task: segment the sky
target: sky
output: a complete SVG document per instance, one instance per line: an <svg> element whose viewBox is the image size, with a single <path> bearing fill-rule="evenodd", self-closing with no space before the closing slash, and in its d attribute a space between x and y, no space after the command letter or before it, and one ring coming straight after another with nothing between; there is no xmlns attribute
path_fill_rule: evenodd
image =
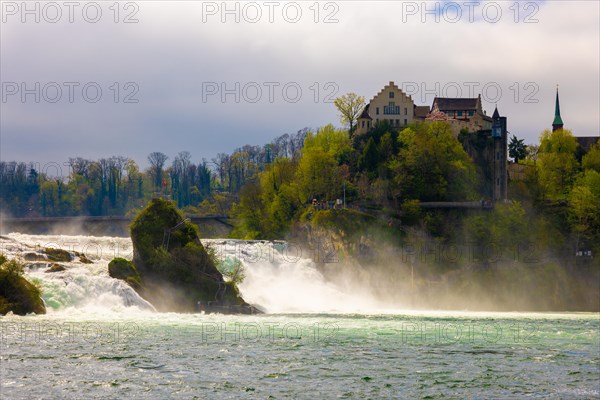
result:
<svg viewBox="0 0 600 400"><path fill-rule="evenodd" d="M537 143L540 133L552 125L556 89L558 84L564 125L577 136L599 136L600 128L600 1L551 1L541 2L489 1L456 2L388 1L207 2L199 1L71 2L1 1L0 78L2 85L0 117L0 160L34 162L43 170L65 163L70 156L96 159L118 155L130 157L146 168L148 154L159 150L173 159L179 151L189 151L195 163L248 144L261 145L284 133L294 133L306 127L314 129L329 123L342 126L332 99L350 91L364 96L367 102L391 80L411 96L416 104L431 106L434 97L475 97L481 93L484 108L490 116L496 106L508 119L508 131L529 143Z"/></svg>

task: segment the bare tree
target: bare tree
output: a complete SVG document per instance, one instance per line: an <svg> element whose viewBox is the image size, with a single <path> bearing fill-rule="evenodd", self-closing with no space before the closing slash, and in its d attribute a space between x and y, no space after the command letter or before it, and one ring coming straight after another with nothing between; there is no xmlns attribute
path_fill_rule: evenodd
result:
<svg viewBox="0 0 600 400"><path fill-rule="evenodd" d="M153 178L154 182L156 188L160 188L162 183L163 168L168 158L164 153L160 152L153 152L148 155L148 160L150 164L150 173Z"/></svg>

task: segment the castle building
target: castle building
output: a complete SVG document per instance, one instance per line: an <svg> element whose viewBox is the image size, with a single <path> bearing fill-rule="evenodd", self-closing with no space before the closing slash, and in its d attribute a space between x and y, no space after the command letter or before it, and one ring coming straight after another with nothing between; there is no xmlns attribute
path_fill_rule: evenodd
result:
<svg viewBox="0 0 600 400"><path fill-rule="evenodd" d="M414 122L443 121L449 124L455 137L464 129L479 137L483 137L488 144L482 148L463 144L473 160L482 166L487 183L482 193L485 198L491 199L495 202L501 202L507 199L508 176L507 147L507 118L500 115L496 107L492 117L488 117L482 106L481 96L474 98L453 98L435 97L432 106L416 106L411 96L407 95L392 81L376 94L364 108L361 114L357 119L356 135L365 134L379 122L387 121L392 128L401 129ZM465 137L463 141L468 142L470 137Z"/></svg>
<svg viewBox="0 0 600 400"><path fill-rule="evenodd" d="M482 110L481 96L474 98L451 98L435 97L431 107L427 106L416 106L411 96L407 95L392 81L377 93L365 107L357 120L356 134L365 134L377 123L381 121L387 121L392 128L403 128L414 122L433 121L444 121L449 123L455 137L461 130L466 129L471 132L482 130L490 130L492 126L492 119Z"/></svg>
<svg viewBox="0 0 600 400"><path fill-rule="evenodd" d="M411 96L406 95L392 80L384 88L377 93L365 107L362 113L357 119L357 125L356 134L363 134L367 132L378 122L383 121L387 121L391 127L398 128L405 127L416 121L423 121L429 112L429 106L416 106Z"/></svg>
<svg viewBox="0 0 600 400"><path fill-rule="evenodd" d="M452 128L454 136L458 136L461 130L465 129L472 133L481 130L488 130L492 128L492 119L483 112L480 95L476 98L446 98L436 97L433 102L430 113L425 119L429 121L444 121L449 123Z"/></svg>

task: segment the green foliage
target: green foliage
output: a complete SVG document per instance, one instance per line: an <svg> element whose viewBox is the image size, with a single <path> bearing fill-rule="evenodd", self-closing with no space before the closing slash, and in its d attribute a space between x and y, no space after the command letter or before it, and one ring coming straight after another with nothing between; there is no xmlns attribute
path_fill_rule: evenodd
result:
<svg viewBox="0 0 600 400"><path fill-rule="evenodd" d="M16 314L23 315L30 313L45 314L46 310L41 297L41 290L37 285L33 284L23 277L24 265L15 260L9 260L2 254L0 254L0 315L4 315L11 311Z"/></svg>
<svg viewBox="0 0 600 400"><path fill-rule="evenodd" d="M351 148L351 144L350 140L345 132L341 130L335 129L333 125L329 124L318 130L316 134L309 132L306 137L304 143L304 151L317 148L322 150L330 155L334 158L338 158L339 154L350 149Z"/></svg>
<svg viewBox="0 0 600 400"><path fill-rule="evenodd" d="M595 143L591 148L582 158L582 167L585 169L592 169L600 173L600 143Z"/></svg>
<svg viewBox="0 0 600 400"><path fill-rule="evenodd" d="M513 201L507 204L497 204L493 211L470 216L465 219L464 226L465 232L464 236L471 242L481 249L492 246L499 248L515 249L521 244L527 242L531 237L525 210L519 202Z"/></svg>
<svg viewBox="0 0 600 400"><path fill-rule="evenodd" d="M361 235L372 230L376 230L383 234L392 234L388 226L378 219L368 214L349 209L330 209L314 212L312 216L311 222L313 226L327 229L345 238L350 241L357 235Z"/></svg>
<svg viewBox="0 0 600 400"><path fill-rule="evenodd" d="M576 233L589 240L590 243L596 243L595 247L599 247L600 239L600 173L593 169L586 169L578 178L574 186L569 195L568 201L569 205L569 215L573 229Z"/></svg>
<svg viewBox="0 0 600 400"><path fill-rule="evenodd" d="M229 256L217 260L215 256L215 264L220 273L221 272L228 282L238 285L242 283L246 276L246 272L245 268L240 260L234 257L227 257ZM211 252L209 249L209 255Z"/></svg>
<svg viewBox="0 0 600 400"><path fill-rule="evenodd" d="M253 182L245 185L240 192L240 202L231 210L238 223L232 234L234 237L238 237L250 240L256 239L268 235L266 228L263 224L264 222L265 208L262 202L262 192L259 184Z"/></svg>
<svg viewBox="0 0 600 400"><path fill-rule="evenodd" d="M356 120L360 115L364 107L364 97L360 96L355 93L347 93L342 96L335 99L334 104L340 114L340 120L343 124L348 126L351 133L354 128L354 124Z"/></svg>
<svg viewBox="0 0 600 400"><path fill-rule="evenodd" d="M513 158L515 163L517 163L521 160L525 159L527 155L526 146L524 143L524 139L519 139L513 135L508 145L508 149L509 157Z"/></svg>
<svg viewBox="0 0 600 400"><path fill-rule="evenodd" d="M390 132L386 132L381 138L378 145L378 158L384 162L391 160L395 155L397 151L397 134L394 138Z"/></svg>
<svg viewBox="0 0 600 400"><path fill-rule="evenodd" d="M560 199L565 198L571 188L578 166L575 154L578 145L571 131L560 129L553 132L547 130L542 133L540 140L538 167L539 180L544 192L549 199Z"/></svg>
<svg viewBox="0 0 600 400"><path fill-rule="evenodd" d="M359 170L364 170L368 172L374 172L377 166L379 156L379 152L372 137L368 141L358 162L358 166Z"/></svg>
<svg viewBox="0 0 600 400"><path fill-rule="evenodd" d="M320 148L312 148L308 149L304 149L302 157L299 163L296 175L299 188L299 196L302 203L308 203L312 198L323 199L334 199L339 196L339 193L342 187L342 181L337 163L335 159L332 155Z"/></svg>
<svg viewBox="0 0 600 400"><path fill-rule="evenodd" d="M274 239L284 236L292 222L313 199L331 201L343 197L344 184L349 178L349 167L345 162L353 159L354 150L346 132L336 129L331 125L327 125L314 134L310 132L306 135L301 155L298 161L285 158L277 158L260 173L255 180L246 184L240 193L240 199L234 210L238 223L232 235L247 239ZM348 182L347 186L349 198L356 194L356 187Z"/></svg>
<svg viewBox="0 0 600 400"><path fill-rule="evenodd" d="M414 130L409 128L401 132L399 136L401 147L397 160L391 166L395 173L394 183L401 199L418 199L422 201L462 201L474 198L475 194L475 172L471 160L458 141L453 135L449 125L442 122L435 122L430 124L420 124Z"/></svg>
<svg viewBox="0 0 600 400"><path fill-rule="evenodd" d="M413 225L419 222L422 216L422 212L419 200L408 200L403 202L401 206L401 210L402 222L407 225Z"/></svg>
<svg viewBox="0 0 600 400"><path fill-rule="evenodd" d="M187 243L198 240L198 234L197 227L189 222L184 223L175 229L174 228L186 219L175 206L170 202L161 198L156 198L151 200L147 207L138 214L130 226L132 239L138 250L144 255L153 249L168 245L168 249L176 248L185 246Z"/></svg>

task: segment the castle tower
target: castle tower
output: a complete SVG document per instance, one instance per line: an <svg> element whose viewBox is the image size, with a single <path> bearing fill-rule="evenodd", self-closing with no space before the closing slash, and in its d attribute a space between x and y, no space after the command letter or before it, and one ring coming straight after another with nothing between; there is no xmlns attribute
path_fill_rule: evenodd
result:
<svg viewBox="0 0 600 400"><path fill-rule="evenodd" d="M563 129L563 122L560 113L559 99L558 86L556 92L555 114L554 119L552 125L552 130L553 132L559 129Z"/></svg>
<svg viewBox="0 0 600 400"><path fill-rule="evenodd" d="M507 117L500 117L497 107L496 107L492 117L493 122L492 123L493 155L493 202L504 202L507 198L507 186L508 182L507 175Z"/></svg>

